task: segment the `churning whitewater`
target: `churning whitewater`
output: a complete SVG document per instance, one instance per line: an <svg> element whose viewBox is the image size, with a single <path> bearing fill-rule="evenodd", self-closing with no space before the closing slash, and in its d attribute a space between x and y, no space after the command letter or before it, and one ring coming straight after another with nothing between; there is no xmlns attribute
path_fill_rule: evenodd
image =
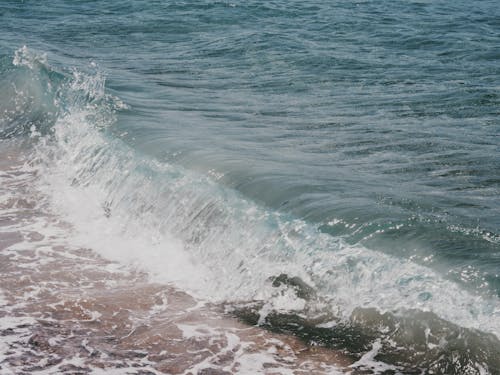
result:
<svg viewBox="0 0 500 375"><path fill-rule="evenodd" d="M4 36L0 37L0 373L83 373L286 374L500 374L500 246L499 71L492 48L500 39L496 7L483 4L469 15L466 4L399 3L394 5L344 2L283 3L165 2L154 7L131 0L119 5L57 0L54 6L8 2L0 7ZM468 18L468 26L442 17L446 13ZM89 30L82 15L93 16Z"/></svg>

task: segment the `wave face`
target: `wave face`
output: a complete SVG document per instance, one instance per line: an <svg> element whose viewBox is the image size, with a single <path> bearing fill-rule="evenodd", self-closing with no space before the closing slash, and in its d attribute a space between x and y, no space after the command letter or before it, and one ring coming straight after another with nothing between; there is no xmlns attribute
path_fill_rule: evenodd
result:
<svg viewBox="0 0 500 375"><path fill-rule="evenodd" d="M5 35L0 41L6 52L0 58L0 136L4 142L22 141L39 176L39 187L51 198L54 207L77 228L74 240L99 251L109 258L139 265L161 280L175 283L201 299L224 305L227 311L250 323L297 335L307 341L340 349L360 360L377 359L379 372L432 370L438 373L498 373L500 369L500 278L498 274L500 247L499 165L498 86L500 75L492 47L499 38L494 8L485 2L467 22L441 22L444 10L466 15L465 5L406 4L397 6L342 3L335 4L267 3L232 4L220 2L158 4L152 9L131 0L116 8L113 1L101 5L58 3L48 11L44 27L54 26L48 35L30 38L29 48L22 47L24 18L32 20L43 5L22 6L14 2L4 4ZM76 17L92 13L95 24ZM130 21L130 11L138 16Z"/></svg>

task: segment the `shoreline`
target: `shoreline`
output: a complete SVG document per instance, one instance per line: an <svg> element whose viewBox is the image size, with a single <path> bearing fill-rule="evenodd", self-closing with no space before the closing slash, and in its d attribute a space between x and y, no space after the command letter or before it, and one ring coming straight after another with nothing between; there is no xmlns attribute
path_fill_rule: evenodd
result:
<svg viewBox="0 0 500 375"><path fill-rule="evenodd" d="M276 334L259 327L247 325L224 313L222 308L198 302L194 298L170 285L151 282L146 273L106 260L90 249L71 246L71 226L51 214L48 204L33 187L36 175L22 169L22 153L7 146L7 154L3 148L0 169L1 192L0 211L0 352L0 374L23 373L66 373L203 374L259 373L270 374L341 374L348 370L353 361L338 351L305 344L292 335Z"/></svg>

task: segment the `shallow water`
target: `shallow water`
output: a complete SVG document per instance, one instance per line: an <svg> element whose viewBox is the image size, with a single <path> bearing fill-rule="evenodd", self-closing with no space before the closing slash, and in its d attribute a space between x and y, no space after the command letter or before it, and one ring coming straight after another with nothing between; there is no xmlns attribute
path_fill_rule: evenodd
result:
<svg viewBox="0 0 500 375"><path fill-rule="evenodd" d="M433 371L437 373L498 373L500 322L500 246L499 71L497 47L500 42L499 7L492 0L473 5L457 2L228 2L76 2L58 0L50 3L4 1L0 6L0 135L7 143L24 142L21 152L37 175L35 183L54 216L74 227L70 245L90 249L108 260L137 267L158 283L170 283L199 301L209 301L247 322L341 351L357 360L370 353L385 371L393 365L401 371Z"/></svg>
<svg viewBox="0 0 500 375"><path fill-rule="evenodd" d="M216 374L245 373L305 374L314 373L341 374L340 366L351 366L355 361L339 352L317 347L308 346L291 336L269 333L261 329L245 325L223 311L223 307L199 302L171 285L155 283L143 272L104 259L90 249L76 247L71 243L73 229L50 211L45 197L32 186L37 174L20 163L19 148L3 145L1 176L0 229L0 282L2 289L0 296L0 374L58 374L62 373L123 374Z"/></svg>

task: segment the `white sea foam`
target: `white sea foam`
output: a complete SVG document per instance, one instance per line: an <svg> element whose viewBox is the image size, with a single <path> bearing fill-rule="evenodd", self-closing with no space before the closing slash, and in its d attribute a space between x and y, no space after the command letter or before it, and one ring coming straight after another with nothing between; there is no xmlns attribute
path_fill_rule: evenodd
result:
<svg viewBox="0 0 500 375"><path fill-rule="evenodd" d="M102 192L96 189L81 189L66 191L57 188L58 192L54 204L61 216L76 224L73 241L77 245L88 247L94 249L107 258L148 270L156 281L163 282L175 282L181 286L195 290L197 286L202 285L205 281L203 277L203 265L196 265L184 249L182 243L166 233L162 234L150 230L146 227L134 226L125 224L127 218L120 215L104 216L101 204ZM66 182L55 175L50 178L57 184Z"/></svg>
<svg viewBox="0 0 500 375"><path fill-rule="evenodd" d="M375 360L375 358L379 353L379 352L382 347L380 340L376 340L373 344L372 349L364 354L360 359L348 367L350 367L355 369L360 367L365 369L369 369L377 373L384 373L390 371L396 373L401 373L399 368L396 366L389 365L383 362Z"/></svg>
<svg viewBox="0 0 500 375"><path fill-rule="evenodd" d="M244 249L239 249L240 242L231 243L230 238L234 233L229 232L228 239L214 238L213 245L206 241L201 246L206 248L193 249L191 244L187 250L185 244L151 221L148 212L138 218L134 213L129 218L126 211L119 208L108 218L103 213L102 203L108 199L110 192L105 190L99 181L91 181L87 186L72 186L68 183L77 175L72 167L66 163L74 153L63 157L42 174L51 177L46 179L46 191L54 197L54 204L62 215L76 226L76 243L93 248L108 258L136 265L150 271L158 280L175 282L182 287L205 298L217 300L266 299L274 294L274 298L266 308L300 310L305 304L292 293L276 295L274 288L268 286L267 278L283 273L298 276L320 290L331 299L332 306L342 307L340 313L347 318L355 307L375 307L384 311L399 311L409 308L418 308L425 311L432 311L444 318L462 325L500 334L500 304L498 300L470 294L455 284L442 278L433 271L407 260L398 259L364 248L347 246L340 241L327 238L325 234L316 233L317 242L302 244L300 237L301 229L285 227L276 235L285 234L287 246L293 248L293 252L286 254L276 253L271 244L279 239L272 239L264 253L257 237L249 244L255 246L252 250L247 242ZM233 231L251 231L253 228L241 228L238 220L245 222L247 218L237 216L231 224ZM104 143L96 133L91 141L84 135L83 141ZM264 222L269 214L258 212L254 217L262 216ZM146 180L144 185L146 196L151 181ZM175 213L166 213L172 220L176 220ZM243 262L245 266L243 272L237 265ZM257 219L253 219L252 225L260 225ZM255 236L263 230L257 226ZM108 169L106 173L116 173L114 169ZM76 121L69 126L80 126ZM176 226L167 223L167 228ZM142 199L152 199L139 195ZM208 233L211 228L204 228Z"/></svg>

